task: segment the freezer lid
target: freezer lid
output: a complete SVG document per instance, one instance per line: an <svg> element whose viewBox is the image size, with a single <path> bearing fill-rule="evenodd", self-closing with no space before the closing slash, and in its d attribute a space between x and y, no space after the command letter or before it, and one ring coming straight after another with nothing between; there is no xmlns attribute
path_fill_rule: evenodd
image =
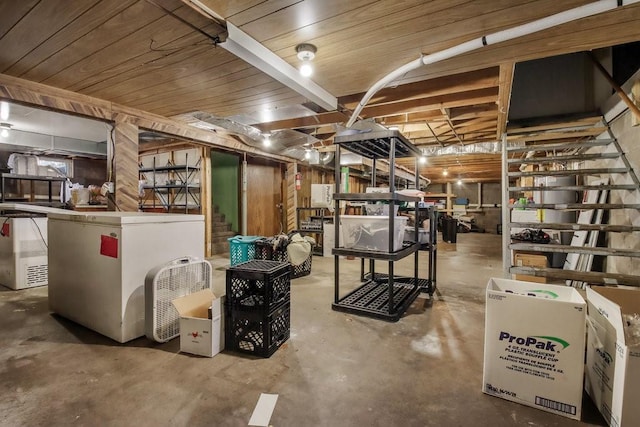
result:
<svg viewBox="0 0 640 427"><path fill-rule="evenodd" d="M161 213L131 212L86 212L80 213L74 212L72 213L54 213L47 215L51 219L68 220L78 222L82 222L111 225L134 224L166 223L179 222L204 222L204 215Z"/></svg>

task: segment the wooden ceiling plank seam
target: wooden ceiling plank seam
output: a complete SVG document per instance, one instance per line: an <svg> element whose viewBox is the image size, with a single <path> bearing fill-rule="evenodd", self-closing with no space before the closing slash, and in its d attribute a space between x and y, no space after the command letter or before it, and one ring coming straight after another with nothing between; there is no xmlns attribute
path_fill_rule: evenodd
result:
<svg viewBox="0 0 640 427"><path fill-rule="evenodd" d="M139 30L150 23L162 19L163 15L154 8L155 14L146 12L150 7L145 1L139 1L134 3L80 38L74 41L56 54L48 58L20 76L23 78L47 84L53 84L49 80L61 73L70 73L75 65L92 57L102 56L105 49ZM137 19L139 24L146 23L142 27L130 24ZM126 30L126 35L121 34ZM127 28L126 23L130 23Z"/></svg>
<svg viewBox="0 0 640 427"><path fill-rule="evenodd" d="M175 73L176 69L182 69L187 59L191 62L196 58L210 55L212 45L208 40L204 40L201 35L191 32L165 43L161 48L153 47L153 38L149 43L148 50L104 69L100 74L88 76L72 85L67 89L75 91L97 91L102 88L124 83L143 76L147 73L147 65L158 69L162 66L165 74ZM153 81L153 87L171 81L167 79L159 81L150 79L146 82ZM167 48L166 46L175 43L181 43L179 47ZM227 60L217 65L223 65L227 62L231 62L234 58ZM151 89L147 85L139 89L140 90ZM196 69L189 67L193 76ZM189 55L184 58L180 55Z"/></svg>
<svg viewBox="0 0 640 427"><path fill-rule="evenodd" d="M447 6L441 2L431 2L427 4L421 1L412 0L415 4L411 5L404 1L399 11L398 3L380 2L375 2L367 9L356 11L354 15L348 14L337 15L329 25L325 22L304 26L305 39L321 46L334 45L331 40L324 41L321 39L330 36L337 36L343 40L362 35L362 31L358 28L362 25L367 25L373 28L390 28L391 25L403 23L410 25L409 20L433 15L443 11ZM295 29L282 35L275 40L262 38L255 29L247 28L248 32L270 49L275 52L285 49L291 49L299 42L300 36ZM469 2L469 0L451 0L448 6L453 7ZM437 9L432 9L434 3Z"/></svg>
<svg viewBox="0 0 640 427"><path fill-rule="evenodd" d="M46 84L55 85L66 89L73 90L75 84L89 77L100 73L101 69L119 65L148 52L151 40L156 40L160 46L164 46L178 38L190 35L193 30L184 25L170 25L176 20L172 16L164 14L161 10L144 1L133 5L128 11L141 3L152 9L155 14L148 10L139 12L151 17L144 24L130 28L125 28L107 43L103 43L99 49L93 49L94 40L83 38L82 43L89 43L86 50L91 50L90 54L71 63L64 63L64 68L40 81ZM72 75L76 78L73 83L65 80L64 75ZM103 30L110 34L114 32L106 22ZM65 49L74 52L75 48Z"/></svg>
<svg viewBox="0 0 640 427"><path fill-rule="evenodd" d="M376 1L368 0L352 0L348 1L340 0L306 0L304 1L297 1L276 11L266 14L251 21L243 23L240 27L248 34L265 45L272 39L277 39L292 32L303 31L310 25L320 25L327 26L327 22L341 15L360 10L375 5ZM276 27L278 32L268 31Z"/></svg>
<svg viewBox="0 0 640 427"><path fill-rule="evenodd" d="M38 4L40 0L26 0L19 2L7 2L9 1L0 2L0 15L3 19L0 22L0 40L13 28L18 24L23 17L27 14Z"/></svg>
<svg viewBox="0 0 640 427"><path fill-rule="evenodd" d="M140 100L129 100L129 103L143 106L150 105L168 103L175 106L183 104L188 104L195 103L212 99L222 103L228 103L229 99L235 99L236 95L241 94L247 91L253 91L254 94L279 89L289 89L265 74L256 74L255 77L251 76L243 77L238 80L232 80L226 84L233 83L233 90L224 91L225 86L223 85L209 89L206 84L193 85L183 89L180 97L176 98L173 93L157 93L150 97L146 97ZM247 69L248 73L252 69Z"/></svg>
<svg viewBox="0 0 640 427"><path fill-rule="evenodd" d="M138 30L119 39L88 56L67 66L64 70L64 76L71 74L77 77L74 82L67 82L61 71L44 80L43 83L56 85L71 90L77 85L86 85L85 80L99 74L101 70L116 67L123 64L127 64L137 58L149 53L152 41L157 41L156 38L165 38L171 42L182 37L190 35L184 28L172 27L167 26L165 22L173 18L164 15L156 21L149 23ZM162 52L151 52L152 56L162 57ZM160 45L167 45L163 41ZM177 32L169 31L171 29Z"/></svg>
<svg viewBox="0 0 640 427"><path fill-rule="evenodd" d="M498 30L514 27L518 25L558 11L565 10L564 3L560 6L555 1L544 1L545 11L528 7L523 7L519 14L509 13L499 13L509 5L516 9L512 2L504 1L505 5L497 9L495 5L503 2L492 2L488 5L481 2L473 2L465 8L450 8L444 12L443 23L447 24L446 31L437 31L439 26L434 15L429 15L429 25L413 25L405 20L394 25L389 24L389 17L384 17L384 28L389 36L372 44L370 38L361 32L349 36L341 34L335 34L336 39L323 45L334 45L342 40L350 39L350 52L339 51L338 55L323 54L323 58L337 62L346 61L351 56L357 56L363 58L372 57L371 52L366 52L375 46L376 51L394 51L396 55L396 62L403 64L417 57L416 53L409 55L409 51L403 52L398 50L398 46L413 46L422 44L422 53L437 52L464 42ZM384 70L374 67L373 70L380 70L378 75L374 76L362 87L361 91L365 91L372 82L377 80L384 74ZM320 81L319 84L328 88L331 92L340 96L342 91L333 89L330 85ZM337 79L345 79L353 86L353 75L339 75ZM463 21L452 18L457 13L469 13ZM319 75L322 71L322 63L318 60L317 65ZM426 28L425 30L408 32L407 29ZM476 13L470 14L469 9L478 8ZM321 40L313 40L318 46L322 45ZM498 10L491 13L487 11L490 7ZM279 53L278 49L269 46L274 52ZM425 40L429 40L429 46L424 45ZM470 25L478 28L470 31ZM368 64L364 63L361 65L366 69ZM402 38L397 34L404 34Z"/></svg>
<svg viewBox="0 0 640 427"><path fill-rule="evenodd" d="M71 21L61 29L49 37L8 69L4 73L21 77L43 62L59 53L77 40L85 36L95 29L96 25L100 25L134 4L137 0L120 1L116 5L103 2L99 2L79 16Z"/></svg>
<svg viewBox="0 0 640 427"><path fill-rule="evenodd" d="M50 35L66 25L69 19L73 19L94 4L98 0L79 0L68 3L63 9L56 2L48 1L40 2L28 11L0 40L0 48L3 52L2 59L3 63L0 72L4 72L36 47L45 41ZM42 22L48 22L46 31L42 31ZM33 31L36 27L40 31Z"/></svg>
<svg viewBox="0 0 640 427"><path fill-rule="evenodd" d="M188 98L186 97L179 102L171 102L171 98L161 99L152 103L139 104L135 103L136 108L141 108L145 110L153 110L157 108L167 112L166 115L172 115L179 114L190 111L206 111L213 108L212 112L218 115L222 114L214 107L222 103L229 109L229 102L225 102L228 98L217 96L212 96L205 94L199 98ZM271 93L276 90L283 90L282 94L276 96L276 99L271 98L263 99L264 103L271 105L278 100L278 97L283 96L289 99L289 96L300 97L289 89L281 86L276 82L271 82L261 85L260 87L240 88L234 92L234 103L240 103L243 99L250 99L250 97L264 97L264 93ZM228 116L234 114L224 114Z"/></svg>
<svg viewBox="0 0 640 427"><path fill-rule="evenodd" d="M236 71L230 71L235 68L227 69L225 66L225 73L218 75L213 66L210 72L195 72L192 77L188 78L190 85L190 91L197 93L205 89L212 95L218 91L222 94L228 94L229 92L227 85L232 84L240 86L240 81L248 79L264 79L267 77L258 70L250 66L239 59L235 59L222 65L233 67L238 67ZM131 94L132 98L127 97L119 98L121 103L132 102L156 102L163 99L181 99L188 95L184 84L179 80L173 80L165 83L156 90L150 92L142 89L135 91Z"/></svg>

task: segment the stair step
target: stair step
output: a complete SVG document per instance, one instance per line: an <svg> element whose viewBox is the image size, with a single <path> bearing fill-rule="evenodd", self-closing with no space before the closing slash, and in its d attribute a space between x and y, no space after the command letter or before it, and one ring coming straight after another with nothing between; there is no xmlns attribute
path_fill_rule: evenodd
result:
<svg viewBox="0 0 640 427"><path fill-rule="evenodd" d="M559 230L574 231L584 230L585 231L621 232L635 232L640 231L640 226L622 225L598 224L588 224L566 223L543 223L521 222L512 222L508 225L513 228L527 228Z"/></svg>
<svg viewBox="0 0 640 427"><path fill-rule="evenodd" d="M513 274L522 274L540 277L545 277L553 279L572 280L582 281L590 283L617 284L632 286L640 286L640 276L613 273L595 272L583 272L553 268L523 267L511 267L509 271Z"/></svg>
<svg viewBox="0 0 640 427"><path fill-rule="evenodd" d="M602 256L637 257L640 257L640 251L627 249L619 249L600 247L581 247L569 245L546 244L526 243L513 243L509 245L509 249L518 250L522 250L559 253L569 253L588 254Z"/></svg>
<svg viewBox="0 0 640 427"><path fill-rule="evenodd" d="M509 159L506 161L510 164L530 164L549 163L561 161L582 161L589 160L612 159L621 157L621 153L600 153L598 154L589 154L558 156L554 156L534 158L523 158Z"/></svg>
<svg viewBox="0 0 640 427"><path fill-rule="evenodd" d="M593 168L589 169L571 170L549 171L536 171L514 172L509 172L508 177L518 177L541 176L559 176L582 175L612 174L621 174L629 172L629 168Z"/></svg>
<svg viewBox="0 0 640 427"><path fill-rule="evenodd" d="M213 230L218 231L231 231L231 224L224 222L213 222L212 225Z"/></svg>
<svg viewBox="0 0 640 427"><path fill-rule="evenodd" d="M529 145L521 147L507 148L508 153L517 153L535 151L545 151L569 149L576 149L593 147L600 146L608 146L613 140L611 139L595 140L583 142L576 142L557 144L545 144Z"/></svg>
<svg viewBox="0 0 640 427"><path fill-rule="evenodd" d="M225 215L223 214L218 213L214 213L213 215L212 213L212 221L217 222L226 222Z"/></svg>
<svg viewBox="0 0 640 427"><path fill-rule="evenodd" d="M564 210L578 210L601 209L640 209L640 204L612 204L590 203L579 203L557 204L534 204L526 204L528 209L541 209ZM522 205L514 204L510 204L507 208L522 208Z"/></svg>
<svg viewBox="0 0 640 427"><path fill-rule="evenodd" d="M515 187L508 187L508 191L573 191L596 190L635 190L638 188L633 184L619 184L615 185L586 185L564 186L537 186Z"/></svg>
<svg viewBox="0 0 640 427"><path fill-rule="evenodd" d="M212 237L222 237L226 238L229 237L233 237L238 234L237 233L231 230L221 230L213 229L211 233Z"/></svg>

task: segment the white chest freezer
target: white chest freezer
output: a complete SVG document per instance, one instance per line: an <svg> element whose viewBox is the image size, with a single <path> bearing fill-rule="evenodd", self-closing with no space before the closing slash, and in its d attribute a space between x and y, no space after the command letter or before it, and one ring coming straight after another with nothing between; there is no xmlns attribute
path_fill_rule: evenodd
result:
<svg viewBox="0 0 640 427"><path fill-rule="evenodd" d="M204 258L204 216L200 215L124 212L89 213L49 214L49 310L122 343L143 336L145 332L145 304L144 291L146 274L153 268L178 258L189 257Z"/></svg>
<svg viewBox="0 0 640 427"><path fill-rule="evenodd" d="M47 285L47 217L21 216L0 216L0 284L15 290Z"/></svg>

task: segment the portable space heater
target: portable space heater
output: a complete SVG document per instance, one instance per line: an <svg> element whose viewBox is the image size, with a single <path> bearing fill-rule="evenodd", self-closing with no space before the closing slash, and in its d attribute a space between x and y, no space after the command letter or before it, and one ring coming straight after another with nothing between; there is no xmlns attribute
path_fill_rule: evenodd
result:
<svg viewBox="0 0 640 427"><path fill-rule="evenodd" d="M189 257L178 259L150 270L145 279L145 334L149 339L159 342L166 342L178 336L180 332L179 327L179 315L172 303L174 299L212 287L212 268L209 261Z"/></svg>

